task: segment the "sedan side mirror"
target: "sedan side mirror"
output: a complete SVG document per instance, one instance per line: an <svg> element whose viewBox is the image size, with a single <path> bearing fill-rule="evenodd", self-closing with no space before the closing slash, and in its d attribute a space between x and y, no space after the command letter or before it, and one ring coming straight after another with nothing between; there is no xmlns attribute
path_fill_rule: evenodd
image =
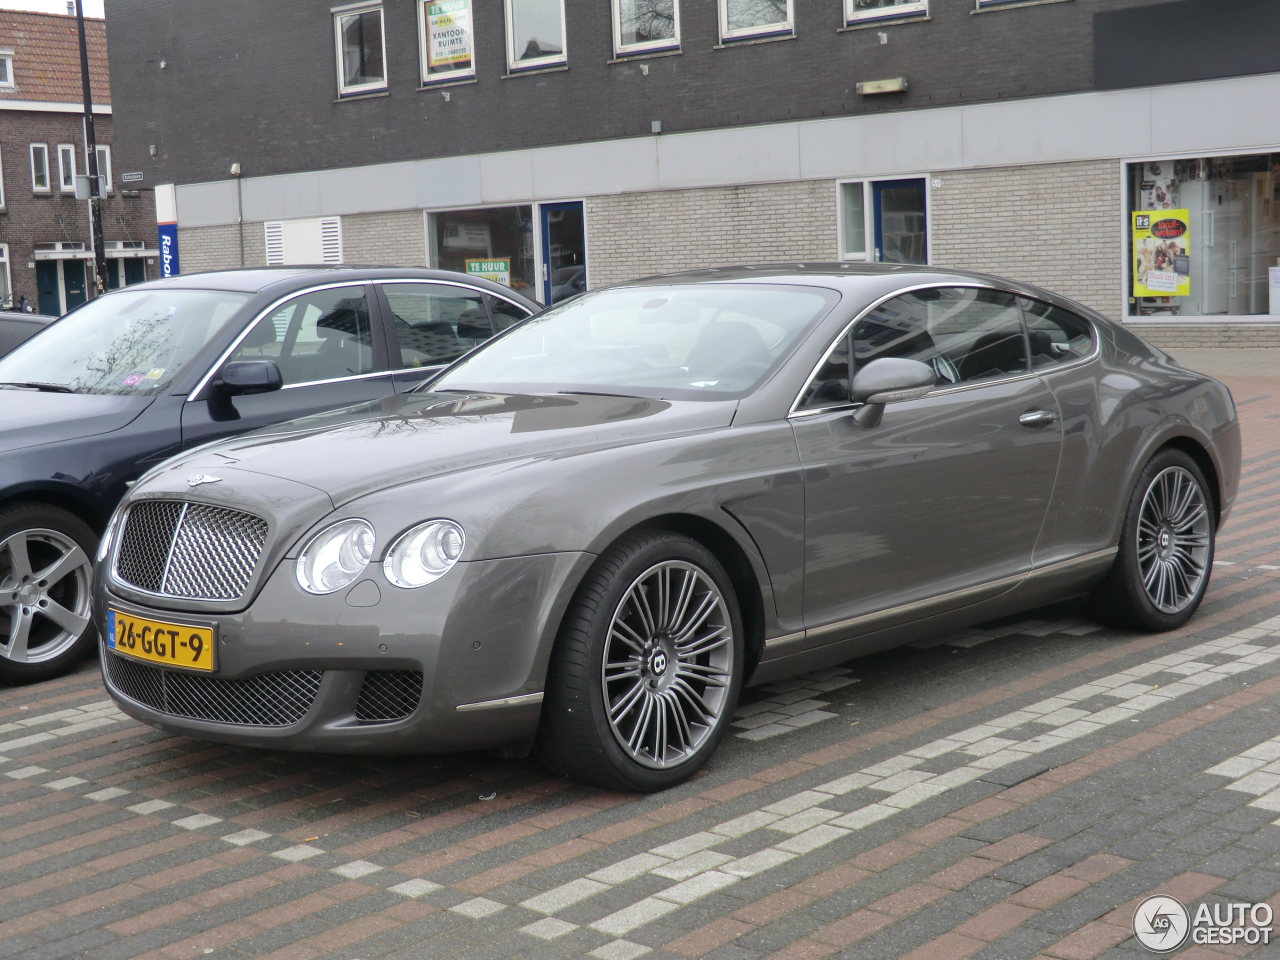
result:
<svg viewBox="0 0 1280 960"><path fill-rule="evenodd" d="M936 384L936 374L932 367L916 360L889 357L873 360L855 374L850 391L852 402L864 404L854 415L860 425L870 428L879 424L885 404L915 399L925 396Z"/></svg>
<svg viewBox="0 0 1280 960"><path fill-rule="evenodd" d="M275 361L267 359L250 359L230 362L224 366L213 383L214 387L225 395L232 396L269 392L281 389L283 385L283 378L279 368Z"/></svg>

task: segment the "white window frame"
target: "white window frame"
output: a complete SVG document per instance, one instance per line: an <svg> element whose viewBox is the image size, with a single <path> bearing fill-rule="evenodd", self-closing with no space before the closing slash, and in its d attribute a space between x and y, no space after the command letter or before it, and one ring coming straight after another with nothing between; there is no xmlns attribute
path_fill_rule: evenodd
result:
<svg viewBox="0 0 1280 960"><path fill-rule="evenodd" d="M0 63L4 64L3 76L0 76L0 90L10 90L15 89L16 85L13 70L13 65L14 51L10 49L0 49Z"/></svg>
<svg viewBox="0 0 1280 960"><path fill-rule="evenodd" d="M906 0L890 6L859 10L855 8L855 0L844 0L845 20L847 25L876 21L913 17L928 16L928 0Z"/></svg>
<svg viewBox="0 0 1280 960"><path fill-rule="evenodd" d="M637 43L624 43L622 39L622 21L621 0L611 0L613 24L614 45L615 55L620 57L649 52L679 49L681 42L679 0L671 0L674 30L672 37Z"/></svg>
<svg viewBox="0 0 1280 960"><path fill-rule="evenodd" d="M417 0L419 39L420 80L423 85L436 84L473 79L476 74L476 63L474 5L473 0L453 0L466 4L467 30L469 34L470 56L470 67L462 67L433 74L430 72L427 7L440 0Z"/></svg>
<svg viewBox="0 0 1280 960"><path fill-rule="evenodd" d="M512 13L512 5L515 0L504 0L504 10L508 67L510 73L521 72L566 64L568 55L565 10L565 0L558 0L560 16L560 34L562 41L562 49L559 53L526 60L519 60L513 44L514 36Z"/></svg>
<svg viewBox="0 0 1280 960"><path fill-rule="evenodd" d="M96 148L98 173L101 187L101 193L105 195L113 191L111 149L109 145L97 144Z"/></svg>
<svg viewBox="0 0 1280 960"><path fill-rule="evenodd" d="M1025 5L1029 3L1042 2L1046 0L975 0L975 10L981 10L1007 6Z"/></svg>
<svg viewBox="0 0 1280 960"><path fill-rule="evenodd" d="M0 211L5 208L6 199L4 190L3 177L3 157L1 152L0 154Z"/></svg>
<svg viewBox="0 0 1280 960"><path fill-rule="evenodd" d="M731 31L728 26L728 0L717 0L720 35L722 42L730 42L739 40L789 35L794 33L795 12L794 7L794 0L786 0L787 13L786 20L756 27L741 28Z"/></svg>
<svg viewBox="0 0 1280 960"><path fill-rule="evenodd" d="M51 193L51 179L48 147L48 143L30 143L29 152L32 188L35 193ZM37 173L43 173L44 186L39 186ZM42 160L38 166L36 158L38 150L42 155Z"/></svg>
<svg viewBox="0 0 1280 960"><path fill-rule="evenodd" d="M0 299L0 304L4 305L6 309L11 309L13 305L13 292L9 251L9 244L0 242L0 262L3 266L4 292Z"/></svg>
<svg viewBox="0 0 1280 960"><path fill-rule="evenodd" d="M340 97L387 90L388 85L386 47L386 17L383 2L364 2L331 8L335 46L335 61L337 84ZM361 83L347 84L346 79L342 23L344 18L377 11L381 22L380 37L383 71L383 77L379 80Z"/></svg>
<svg viewBox="0 0 1280 960"><path fill-rule="evenodd" d="M56 145L59 174L60 191L65 194L75 192L75 178L78 171L76 164L76 145L69 143L60 143Z"/></svg>

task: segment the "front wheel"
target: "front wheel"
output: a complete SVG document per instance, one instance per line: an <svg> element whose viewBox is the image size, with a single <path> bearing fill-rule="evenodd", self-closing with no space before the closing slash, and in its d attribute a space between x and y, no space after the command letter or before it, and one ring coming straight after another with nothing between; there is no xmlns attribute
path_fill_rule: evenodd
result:
<svg viewBox="0 0 1280 960"><path fill-rule="evenodd" d="M1187 621L1200 604L1208 584L1214 554L1215 536L1214 504L1202 471L1188 455L1174 448L1157 452L1142 472L1129 501L1119 548L1112 570L1093 597L1100 616L1119 625L1157 631L1174 629Z"/></svg>
<svg viewBox="0 0 1280 960"><path fill-rule="evenodd" d="M552 657L538 746L546 765L562 775L602 787L649 792L672 787L693 775L713 752L734 712L743 677L743 633L735 593L723 566L701 543L676 534L658 531L636 535L607 551L588 573L565 620Z"/></svg>
<svg viewBox="0 0 1280 960"><path fill-rule="evenodd" d="M92 530L75 515L56 507L28 502L0 510L0 681L11 683L34 682L67 673L93 647L95 632L90 619L92 556L97 539Z"/></svg>

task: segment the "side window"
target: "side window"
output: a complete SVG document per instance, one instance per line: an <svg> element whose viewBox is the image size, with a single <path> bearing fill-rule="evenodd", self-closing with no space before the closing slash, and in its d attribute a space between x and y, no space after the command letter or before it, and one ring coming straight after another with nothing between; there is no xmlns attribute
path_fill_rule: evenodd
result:
<svg viewBox="0 0 1280 960"><path fill-rule="evenodd" d="M1091 355L1094 347L1094 333L1092 325L1079 315L1047 303L1029 298L1019 298L1028 329L1032 368L1038 369L1079 359Z"/></svg>
<svg viewBox="0 0 1280 960"><path fill-rule="evenodd" d="M382 285L382 289L389 305L398 342L399 358L393 365L403 368L439 365L451 362L492 336L492 328L482 294L455 286L420 283L395 283Z"/></svg>
<svg viewBox="0 0 1280 960"><path fill-rule="evenodd" d="M852 374L850 345L853 337L845 333L823 361L802 395L798 409L817 409L849 403Z"/></svg>
<svg viewBox="0 0 1280 960"><path fill-rule="evenodd" d="M854 328L854 355L858 367L884 356L907 357L933 366L940 384L967 383L1025 373L1027 369L1026 345L1020 311L1012 295L998 291L964 287L937 287L906 293L879 306Z"/></svg>
<svg viewBox="0 0 1280 960"><path fill-rule="evenodd" d="M259 320L231 356L230 360L271 359L277 361L285 385L337 379L369 373L374 370L371 322L366 293L361 285L312 292L290 300Z"/></svg>
<svg viewBox="0 0 1280 960"><path fill-rule="evenodd" d="M490 297L489 301L493 316L496 330L500 332L531 316L529 312L508 301L495 297Z"/></svg>

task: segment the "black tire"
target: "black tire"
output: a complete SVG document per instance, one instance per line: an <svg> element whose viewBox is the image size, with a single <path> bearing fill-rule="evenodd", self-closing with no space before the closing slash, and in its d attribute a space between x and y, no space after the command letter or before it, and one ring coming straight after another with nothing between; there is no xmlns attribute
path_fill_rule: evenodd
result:
<svg viewBox="0 0 1280 960"><path fill-rule="evenodd" d="M91 617L92 562L98 538L85 522L62 508L37 503L23 503L0 509L0 682L15 684L45 680L68 672L94 648L96 633Z"/></svg>
<svg viewBox="0 0 1280 960"><path fill-rule="evenodd" d="M542 762L565 777L609 789L650 792L680 784L701 768L719 743L735 710L744 672L742 621L732 583L717 559L702 544L674 532L650 531L628 538L606 551L585 577L564 620L552 655L537 747ZM606 679L606 652L618 658ZM646 630L643 608L647 608L652 629Z"/></svg>
<svg viewBox="0 0 1280 960"><path fill-rule="evenodd" d="M1152 631L1167 631L1183 625L1198 608L1207 587L1213 563L1216 528L1216 511L1212 493L1199 466L1186 453L1168 447L1154 455L1142 471L1128 502L1117 555L1108 576L1095 591L1091 604L1098 618L1120 626Z"/></svg>

